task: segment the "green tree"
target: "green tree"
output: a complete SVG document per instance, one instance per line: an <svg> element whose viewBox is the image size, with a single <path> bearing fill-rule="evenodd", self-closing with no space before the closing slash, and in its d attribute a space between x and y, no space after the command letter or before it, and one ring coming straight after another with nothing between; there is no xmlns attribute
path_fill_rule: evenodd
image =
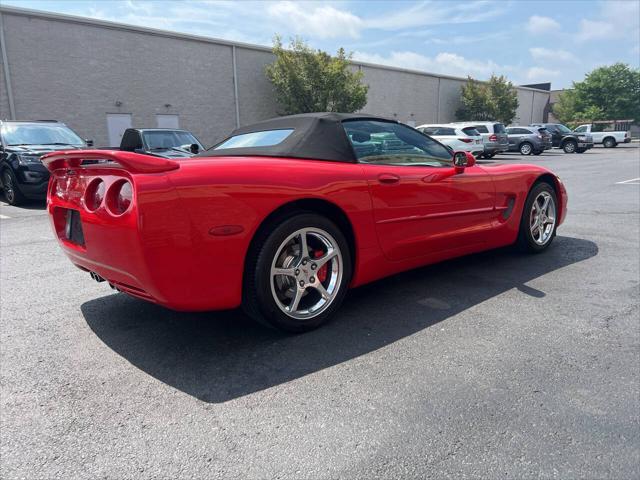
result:
<svg viewBox="0 0 640 480"><path fill-rule="evenodd" d="M572 90L567 90L560 94L558 102L553 106L553 112L562 123L570 123L582 121L628 119L640 120L640 70L632 68L622 63L617 63L613 65L598 68L587 74L582 82L574 82Z"/></svg>
<svg viewBox="0 0 640 480"><path fill-rule="evenodd" d="M518 105L517 92L512 83L503 76L492 75L488 82L480 82L469 77L467 83L461 87L461 105L456 112L456 116L458 120L496 120L508 125L512 122L515 117Z"/></svg>
<svg viewBox="0 0 640 480"><path fill-rule="evenodd" d="M305 42L298 38L292 39L288 48L284 48L280 37L275 37L273 51L276 57L275 61L265 67L266 76L273 84L277 100L283 109L282 114L292 114L323 111L338 112L354 112L364 107L367 102L368 85L362 83L363 73L350 70L351 53L347 55L342 47L338 50L337 55L332 57L326 52L311 49Z"/></svg>

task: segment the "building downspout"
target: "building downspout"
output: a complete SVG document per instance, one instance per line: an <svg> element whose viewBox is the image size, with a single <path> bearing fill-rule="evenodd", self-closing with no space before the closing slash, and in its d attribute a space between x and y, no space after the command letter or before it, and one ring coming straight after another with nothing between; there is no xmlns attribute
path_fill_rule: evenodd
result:
<svg viewBox="0 0 640 480"><path fill-rule="evenodd" d="M3 16L0 11L0 48L1 52L5 79L5 83L7 90L8 104L9 102L10 118L12 120L16 120L16 115L11 82L9 67L4 32Z"/></svg>
<svg viewBox="0 0 640 480"><path fill-rule="evenodd" d="M233 80L234 92L235 110L236 124L236 128L240 128L240 116L239 105L238 84L237 77L236 54L236 47L234 44L232 47L232 58Z"/></svg>
<svg viewBox="0 0 640 480"><path fill-rule="evenodd" d="M440 87L441 79L442 78L438 77L437 97L436 119L436 123L440 123Z"/></svg>
<svg viewBox="0 0 640 480"><path fill-rule="evenodd" d="M530 122L528 123L532 124L534 122L533 118L533 114L535 102L535 95L536 91L532 92L532 98L530 116Z"/></svg>

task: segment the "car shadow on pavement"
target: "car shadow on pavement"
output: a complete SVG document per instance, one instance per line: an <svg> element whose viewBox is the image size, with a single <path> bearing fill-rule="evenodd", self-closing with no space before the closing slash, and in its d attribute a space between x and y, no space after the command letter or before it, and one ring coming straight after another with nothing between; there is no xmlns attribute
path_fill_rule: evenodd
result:
<svg viewBox="0 0 640 480"><path fill-rule="evenodd" d="M502 249L461 258L404 273L352 290L332 322L315 331L300 335L288 335L259 326L237 311L202 313L175 312L122 294L114 294L83 303L81 309L88 325L104 343L135 366L164 383L206 402L223 402L290 381L349 360L380 348L420 331L513 288L538 298L545 296L544 292L525 286L527 282L554 271L598 255L598 245L588 240L559 236L545 253L533 256Z"/></svg>

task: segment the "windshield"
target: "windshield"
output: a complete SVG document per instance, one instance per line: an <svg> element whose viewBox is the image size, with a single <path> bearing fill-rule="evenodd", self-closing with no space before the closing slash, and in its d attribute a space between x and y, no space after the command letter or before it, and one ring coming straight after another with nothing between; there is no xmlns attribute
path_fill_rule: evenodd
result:
<svg viewBox="0 0 640 480"><path fill-rule="evenodd" d="M572 130L561 124L558 124L557 127L560 132L564 134L573 133Z"/></svg>
<svg viewBox="0 0 640 480"><path fill-rule="evenodd" d="M48 124L31 124L7 123L2 125L0 132L6 145L54 145L58 144L62 145L85 146L84 141L70 129L64 125Z"/></svg>
<svg viewBox="0 0 640 480"><path fill-rule="evenodd" d="M196 144L201 148L203 147L196 138L189 132L183 131L160 130L158 131L147 131L143 132L143 139L148 150L165 150L177 148L188 149L191 144Z"/></svg>
<svg viewBox="0 0 640 480"><path fill-rule="evenodd" d="M351 143L358 161L364 163L399 165L418 165L442 167L452 167L452 155L446 147L436 141L414 129L398 123L369 120L354 120L352 121L343 121L343 126Z"/></svg>

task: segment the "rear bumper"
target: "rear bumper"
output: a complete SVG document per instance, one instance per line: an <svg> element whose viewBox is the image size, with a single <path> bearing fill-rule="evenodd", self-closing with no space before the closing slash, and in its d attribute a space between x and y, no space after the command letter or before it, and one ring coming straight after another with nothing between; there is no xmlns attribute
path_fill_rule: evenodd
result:
<svg viewBox="0 0 640 480"><path fill-rule="evenodd" d="M508 143L502 144L494 142L489 142L491 143L485 143L484 146L484 153L491 154L493 154L505 152L509 150L509 145Z"/></svg>
<svg viewBox="0 0 640 480"><path fill-rule="evenodd" d="M625 143L629 143L631 142L631 138L629 137L625 137L624 142Z"/></svg>
<svg viewBox="0 0 640 480"><path fill-rule="evenodd" d="M182 201L163 174L135 177L135 193L131 208L121 216L114 216L103 206L89 212L78 195L67 196L49 193L47 206L53 230L61 247L73 264L85 271L96 273L115 288L132 296L180 311L202 311L235 308L241 303L243 266L249 239L246 235L214 236L209 233L210 225L205 222L193 223L188 209L183 208ZM67 210L77 210L82 228L83 242L73 243L65 230ZM123 177L105 173L104 169L97 175L97 169L88 176L87 184L98 175L105 181L107 193L111 183ZM81 186L72 186L71 192L85 191L83 184L83 172L76 177ZM56 175L52 188L61 181ZM146 182L154 182L153 188L149 189Z"/></svg>

